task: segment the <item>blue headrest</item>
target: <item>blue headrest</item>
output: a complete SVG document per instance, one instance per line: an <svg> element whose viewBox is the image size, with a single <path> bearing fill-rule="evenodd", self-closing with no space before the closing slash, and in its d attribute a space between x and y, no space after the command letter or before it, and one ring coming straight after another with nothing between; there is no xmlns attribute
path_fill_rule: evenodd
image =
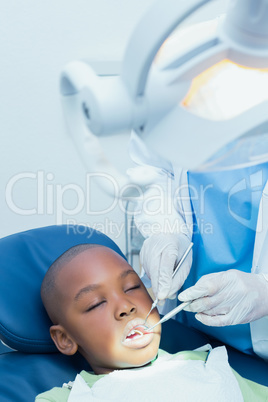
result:
<svg viewBox="0 0 268 402"><path fill-rule="evenodd" d="M22 232L0 239L0 337L7 345L16 350L28 353L47 353L57 351L50 337L49 330L51 322L44 309L40 295L40 287L45 274L52 263L68 249L78 244L99 244L110 248L125 258L116 244L105 235L91 228L73 225L64 225L60 226L51 226Z"/></svg>

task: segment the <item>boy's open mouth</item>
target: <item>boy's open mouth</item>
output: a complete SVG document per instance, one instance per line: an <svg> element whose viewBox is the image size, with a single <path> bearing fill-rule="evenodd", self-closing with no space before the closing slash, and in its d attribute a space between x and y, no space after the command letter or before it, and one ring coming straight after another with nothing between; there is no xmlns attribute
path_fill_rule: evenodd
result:
<svg viewBox="0 0 268 402"><path fill-rule="evenodd" d="M123 344L128 347L131 348L137 349L145 347L152 341L153 337L154 336L152 332L148 332L147 327L140 324L135 324L137 325L131 325L131 327L127 329L126 334L123 340Z"/></svg>
<svg viewBox="0 0 268 402"><path fill-rule="evenodd" d="M146 332L146 329L148 329L144 326L139 325L139 326L134 327L129 333L126 337L125 341L128 341L140 338L141 337L146 334L149 334L149 332Z"/></svg>

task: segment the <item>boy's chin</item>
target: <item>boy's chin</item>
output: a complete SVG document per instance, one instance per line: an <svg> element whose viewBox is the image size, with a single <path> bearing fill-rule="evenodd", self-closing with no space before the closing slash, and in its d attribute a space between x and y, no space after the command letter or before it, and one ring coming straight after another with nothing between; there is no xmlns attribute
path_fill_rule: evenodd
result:
<svg viewBox="0 0 268 402"><path fill-rule="evenodd" d="M154 354L147 362L145 362L141 365L138 367L145 367L149 365L155 360L156 360L156 359L158 355L158 353Z"/></svg>
<svg viewBox="0 0 268 402"><path fill-rule="evenodd" d="M127 362L120 362L122 363L117 362L117 364L112 367L106 367L106 366L102 368L98 367L98 369L95 367L91 366L95 374L108 374L114 371L115 370L123 370L139 368L148 366L149 365L156 359L158 354L158 349L156 352L151 354L145 358L146 357L141 358L129 359L129 361Z"/></svg>
<svg viewBox="0 0 268 402"><path fill-rule="evenodd" d="M158 354L158 349L156 352L151 354L147 357L146 358L136 359L128 363L130 364L124 367L125 369L129 368L130 369L132 368L145 367L149 365L156 359Z"/></svg>

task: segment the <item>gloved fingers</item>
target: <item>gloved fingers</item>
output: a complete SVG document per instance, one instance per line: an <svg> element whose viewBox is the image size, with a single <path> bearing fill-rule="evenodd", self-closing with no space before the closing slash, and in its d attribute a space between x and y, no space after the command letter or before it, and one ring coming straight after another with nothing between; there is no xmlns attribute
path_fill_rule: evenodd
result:
<svg viewBox="0 0 268 402"><path fill-rule="evenodd" d="M222 273L214 273L216 274L211 274L205 275L199 279L195 285L189 288L182 292L178 295L178 299L181 301L188 301L206 297L207 296L211 296L218 292L221 288L222 284L221 278L220 277Z"/></svg>
<svg viewBox="0 0 268 402"><path fill-rule="evenodd" d="M207 315L212 316L221 315L225 315L232 311L232 306L225 303L223 305L219 305L207 310L201 311L196 311L197 313L201 312Z"/></svg>
<svg viewBox="0 0 268 402"><path fill-rule="evenodd" d="M160 262L161 264L161 252L158 251L160 250L155 250L155 244L151 237L145 240L141 249L140 256L140 262L144 270L151 281L152 289L155 296L157 296L158 289Z"/></svg>
<svg viewBox="0 0 268 402"><path fill-rule="evenodd" d="M151 280L150 275L147 264L146 257L146 240L145 240L140 251L139 257L140 263L140 264L144 270L146 274Z"/></svg>
<svg viewBox="0 0 268 402"><path fill-rule="evenodd" d="M185 262L180 269L180 271L176 275L176 281L173 285L172 276L176 261L179 261L182 256L189 245L190 241L186 235L182 234L173 234L163 233L161 234L152 235L147 239L145 240L140 254L140 260L143 268L147 275L151 279L152 289L155 296L162 300L166 299L169 295L174 295L183 284L190 270L190 266ZM189 255L187 261L190 257Z"/></svg>
<svg viewBox="0 0 268 402"><path fill-rule="evenodd" d="M212 316L212 315L225 314L229 312L232 304L228 303L228 299L226 302L225 293L226 292L220 292L212 296L206 296L192 301L192 303L184 309L187 311L199 313L204 313L209 315Z"/></svg>
<svg viewBox="0 0 268 402"><path fill-rule="evenodd" d="M162 234L153 235L146 239L143 244L140 253L140 262L144 269L148 277L151 279L155 272L159 270L160 262L161 257L163 252L168 248L170 252L176 253L177 249L172 242L174 235L170 240L170 235Z"/></svg>
<svg viewBox="0 0 268 402"><path fill-rule="evenodd" d="M176 299L177 295L177 293L173 294L172 294L167 297L171 300L172 300Z"/></svg>
<svg viewBox="0 0 268 402"><path fill-rule="evenodd" d="M173 247L171 248L167 247L162 253L161 258L161 268L159 271L159 276L158 281L159 285L158 289L158 293L157 295L160 301L161 300L166 299L170 293L171 288L172 284L172 276L177 257L177 253L175 249ZM174 294L174 291L171 293Z"/></svg>
<svg viewBox="0 0 268 402"><path fill-rule="evenodd" d="M172 294L176 293L180 290L188 276L191 268L192 257L189 253L189 255L177 272L172 280L172 285L170 290L170 294Z"/></svg>
<svg viewBox="0 0 268 402"><path fill-rule="evenodd" d="M203 280L204 295L194 300L185 310L190 311L197 312L196 319L205 325L218 327L223 326L234 325L248 323L267 315L268 295L268 284L257 274L246 273L234 270L231 270L220 273L207 275L200 279L195 286L189 288L190 294L189 298L196 296L198 292L194 294L195 288L199 291ZM183 295L184 291L179 297L179 299L184 299Z"/></svg>
<svg viewBox="0 0 268 402"><path fill-rule="evenodd" d="M185 290L178 295L178 299L183 302L197 299L207 297L205 296L209 296L209 291L206 286L200 286L197 281L197 284Z"/></svg>
<svg viewBox="0 0 268 402"><path fill-rule="evenodd" d="M152 290L155 297L158 297L159 278L159 270L160 262L159 260L159 264L157 269L155 270L153 275L151 276L151 280Z"/></svg>
<svg viewBox="0 0 268 402"><path fill-rule="evenodd" d="M181 235L177 235L177 248L176 246L177 258L176 265L178 264L181 259L188 248L191 242L188 237L184 234L179 234ZM193 252L191 251L187 257L187 259L189 259L189 255Z"/></svg>
<svg viewBox="0 0 268 402"><path fill-rule="evenodd" d="M193 312L197 312L194 310L190 309L190 306L192 305L188 305L188 306L184 308L184 311Z"/></svg>
<svg viewBox="0 0 268 402"><path fill-rule="evenodd" d="M220 327L223 326L234 325L235 323L233 319L232 314L228 313L230 314L217 315L213 316L207 315L203 313L199 313L195 315L195 317L196 319L205 325L210 326Z"/></svg>
<svg viewBox="0 0 268 402"><path fill-rule="evenodd" d="M168 273L167 272L163 272L163 260L165 261L165 255L164 257L162 252L160 255L156 255L152 258L150 268L152 289L154 294L159 300L163 300L167 298L169 287L170 289L170 278ZM162 288L162 292L161 294L161 290Z"/></svg>

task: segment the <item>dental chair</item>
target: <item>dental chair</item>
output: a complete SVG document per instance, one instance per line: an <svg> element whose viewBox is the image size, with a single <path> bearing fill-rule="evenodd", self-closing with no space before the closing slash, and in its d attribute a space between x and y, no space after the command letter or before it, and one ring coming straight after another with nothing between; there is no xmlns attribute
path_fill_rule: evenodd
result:
<svg viewBox="0 0 268 402"><path fill-rule="evenodd" d="M103 234L87 227L71 225L64 225L39 228L16 234L0 239L0 340L0 402L25 402L33 401L36 395L56 386L61 387L63 383L74 379L77 373L84 369L90 370L88 363L78 354L71 357L58 353L50 337L49 330L51 323L44 309L40 296L40 286L47 269L60 255L75 245L87 243L104 245L116 251L125 258L120 250L113 241ZM176 321L171 320L163 325L163 334L160 347L172 353L182 350L191 350L210 342L207 337L193 330L184 327ZM268 385L268 364L256 357L246 356L239 352L228 349L231 365L242 375L262 384Z"/></svg>

